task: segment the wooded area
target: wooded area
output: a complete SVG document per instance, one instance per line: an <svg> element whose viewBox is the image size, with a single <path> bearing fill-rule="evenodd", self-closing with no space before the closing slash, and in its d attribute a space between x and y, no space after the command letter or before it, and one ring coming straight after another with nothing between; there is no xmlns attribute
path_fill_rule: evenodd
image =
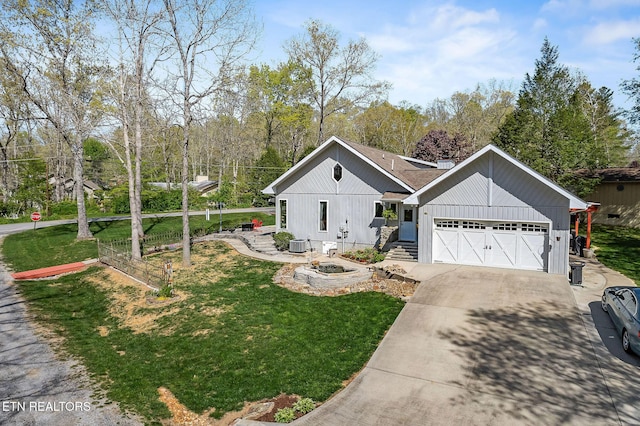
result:
<svg viewBox="0 0 640 426"><path fill-rule="evenodd" d="M386 150L432 161L444 156L460 161L491 142L552 179L582 195L594 183L576 180L572 172L577 169L622 166L638 158L637 136L628 125L640 123L640 83L636 78L623 83L622 88L637 104L627 112L614 108L611 88L593 88L587 77L560 64L558 49L545 39L532 75L527 74L517 95L513 86L501 81L468 82L473 89L454 93L447 99L424 100L425 107L404 102L394 106L385 100L391 85L372 76L378 56L363 38L342 43L337 29L313 19L282 47L289 61L274 66L246 61L260 35L256 17L246 0L84 0L5 0L0 17L0 107L1 214L7 217L28 214L33 208L48 211L59 202L75 199L80 239L92 237L87 224L87 207L113 211L123 204L132 215L132 241L142 238L141 213L151 198L175 207L161 191L179 190L185 233L188 237L189 183L202 175L218 183L220 189L208 199L212 206L222 202L229 206L265 205L269 200L259 191L331 135ZM85 196L85 179L101 188ZM184 237L185 265L189 265L188 240ZM164 189L149 186L149 182L164 183ZM634 40L639 55L640 40Z"/></svg>

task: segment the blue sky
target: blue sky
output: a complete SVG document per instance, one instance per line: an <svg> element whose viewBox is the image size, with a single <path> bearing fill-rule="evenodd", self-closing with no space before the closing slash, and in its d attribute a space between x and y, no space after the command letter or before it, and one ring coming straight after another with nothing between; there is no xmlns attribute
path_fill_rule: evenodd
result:
<svg viewBox="0 0 640 426"><path fill-rule="evenodd" d="M328 0L313 2L297 0L255 0L255 10L264 27L255 61L274 66L287 59L282 46L293 36L303 33L307 19L317 19L338 29L343 42L363 36L380 57L374 77L393 83L388 100L395 105L404 100L424 107L436 98L447 98L457 91L472 89L478 84L494 79L509 82L517 92L526 72L533 73L535 60L540 57L540 49L545 36L559 49L560 62L585 74L594 87L606 86L615 91L615 105L625 108L631 106L618 86L622 80L640 76L633 61L635 51L631 38L640 36L640 0L549 0L545 1L431 0L414 1L410 0Z"/></svg>

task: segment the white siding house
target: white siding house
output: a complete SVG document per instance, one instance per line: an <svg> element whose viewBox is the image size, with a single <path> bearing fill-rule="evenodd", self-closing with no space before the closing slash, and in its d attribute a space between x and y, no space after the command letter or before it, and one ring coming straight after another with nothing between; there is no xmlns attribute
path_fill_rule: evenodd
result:
<svg viewBox="0 0 640 426"><path fill-rule="evenodd" d="M320 250L332 242L339 248L372 247L380 242L381 229L385 222L375 204L384 203L388 208L392 203L398 214L398 239L418 243L418 262L429 263L450 263L536 270L559 274L567 274L570 219L570 209L586 209L586 203L493 146L489 145L453 168L434 168L435 164L423 162L332 137L266 188L264 192L276 196L277 231L289 231L297 238L307 240L313 249Z"/></svg>

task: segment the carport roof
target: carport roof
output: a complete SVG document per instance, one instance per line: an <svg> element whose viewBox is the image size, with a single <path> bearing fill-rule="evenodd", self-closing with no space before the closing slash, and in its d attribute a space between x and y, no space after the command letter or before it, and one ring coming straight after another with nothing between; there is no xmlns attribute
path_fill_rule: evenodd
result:
<svg viewBox="0 0 640 426"><path fill-rule="evenodd" d="M463 169L469 164L481 157L492 153L501 157L551 189L565 197L569 200L571 210L586 210L589 204L565 189L561 187L534 170L517 160L493 145L487 145L473 155L427 184L415 192L405 199L404 203L411 205L418 205L420 196L424 193L449 177Z"/></svg>

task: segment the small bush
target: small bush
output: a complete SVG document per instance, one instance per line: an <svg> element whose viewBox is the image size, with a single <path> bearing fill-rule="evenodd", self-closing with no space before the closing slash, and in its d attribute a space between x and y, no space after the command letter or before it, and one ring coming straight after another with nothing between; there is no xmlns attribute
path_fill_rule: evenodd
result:
<svg viewBox="0 0 640 426"><path fill-rule="evenodd" d="M274 239L274 243L277 249L281 251L289 249L289 245L291 240L295 239L294 235L288 232L281 232L274 234L273 239Z"/></svg>
<svg viewBox="0 0 640 426"><path fill-rule="evenodd" d="M277 411L274 417L276 422L281 423L289 423L295 419L295 410L292 408L286 407L288 408L282 408Z"/></svg>
<svg viewBox="0 0 640 426"><path fill-rule="evenodd" d="M380 262L385 259L385 255L372 248L367 248L354 251L344 252L343 256L357 261L369 263L375 263Z"/></svg>
<svg viewBox="0 0 640 426"><path fill-rule="evenodd" d="M173 297L173 293L172 286L168 284L167 284L165 285L164 285L159 289L157 293L157 297L162 299L169 298Z"/></svg>
<svg viewBox="0 0 640 426"><path fill-rule="evenodd" d="M310 412L315 408L315 404L313 400L310 398L302 398L293 405L293 409L303 414L309 413Z"/></svg>

